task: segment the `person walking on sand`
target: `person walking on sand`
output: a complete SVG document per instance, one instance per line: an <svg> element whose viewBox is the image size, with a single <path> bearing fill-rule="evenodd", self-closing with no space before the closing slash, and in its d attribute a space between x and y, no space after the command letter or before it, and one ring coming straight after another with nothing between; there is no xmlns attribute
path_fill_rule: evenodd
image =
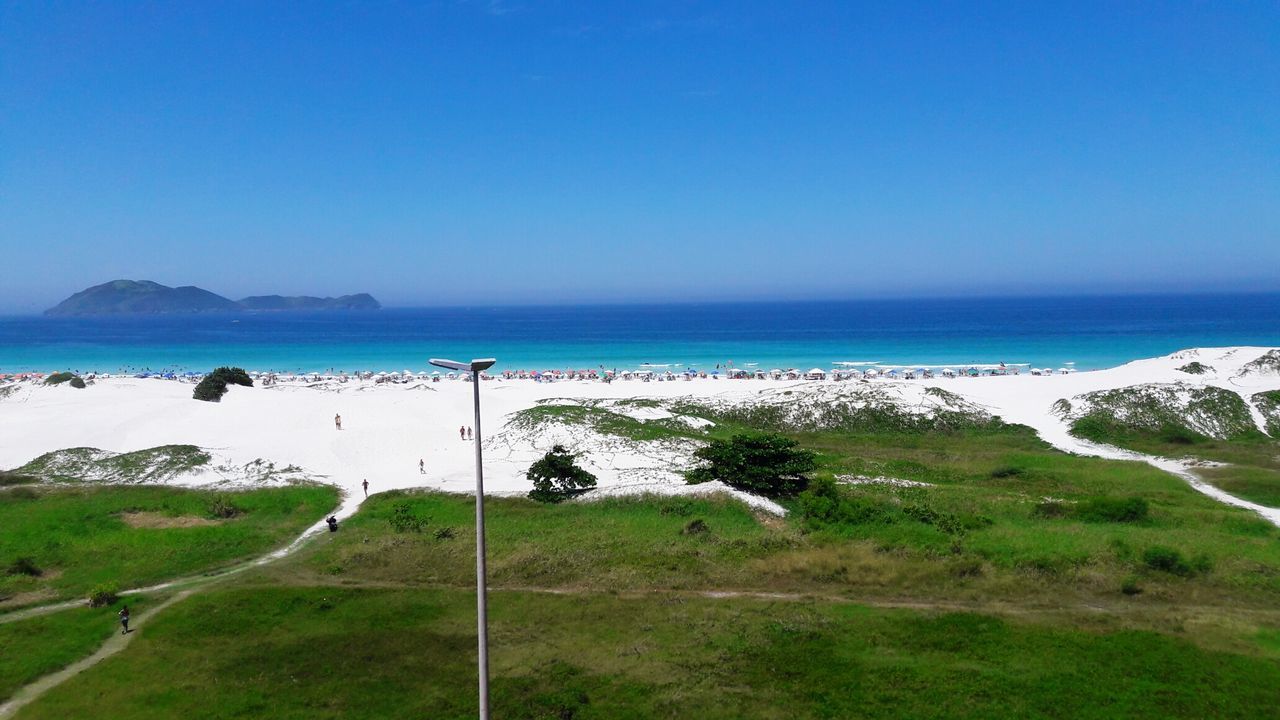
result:
<svg viewBox="0 0 1280 720"><path fill-rule="evenodd" d="M466 438L467 440L471 440L473 439L473 435L471 427L467 427L466 434Z"/></svg>
<svg viewBox="0 0 1280 720"><path fill-rule="evenodd" d="M118 613L122 629L122 635L127 634L129 630L128 626L130 618L130 612L126 604Z"/></svg>
<svg viewBox="0 0 1280 720"><path fill-rule="evenodd" d="M419 467L420 473L425 475L425 463L423 459L420 459L419 463Z"/></svg>
<svg viewBox="0 0 1280 720"><path fill-rule="evenodd" d="M460 439L465 440L466 438L466 430L465 426L460 426L459 431L460 435Z"/></svg>
<svg viewBox="0 0 1280 720"><path fill-rule="evenodd" d="M368 498L368 490L369 484L367 478L362 481L363 488L365 497Z"/></svg>
<svg viewBox="0 0 1280 720"><path fill-rule="evenodd" d="M340 414L335 414L334 423L335 421L335 426L337 430L342 430L342 422Z"/></svg>

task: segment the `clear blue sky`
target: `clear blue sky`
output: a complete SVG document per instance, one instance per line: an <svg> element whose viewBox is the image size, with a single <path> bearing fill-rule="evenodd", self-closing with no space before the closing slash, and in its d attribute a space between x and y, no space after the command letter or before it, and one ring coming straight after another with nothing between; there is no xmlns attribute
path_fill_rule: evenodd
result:
<svg viewBox="0 0 1280 720"><path fill-rule="evenodd" d="M120 277L199 286L224 294L372 292L389 305L452 304L481 292L493 303L802 298L1011 293L1273 290L1280 288L1280 4L1273 2L1137 3L565 2L449 1L430 3L3 3L0 12L0 311L38 311L84 286Z"/></svg>

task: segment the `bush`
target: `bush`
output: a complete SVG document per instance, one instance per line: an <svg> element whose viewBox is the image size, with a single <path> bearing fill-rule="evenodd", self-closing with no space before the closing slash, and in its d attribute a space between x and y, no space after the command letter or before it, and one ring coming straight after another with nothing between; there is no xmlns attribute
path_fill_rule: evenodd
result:
<svg viewBox="0 0 1280 720"><path fill-rule="evenodd" d="M710 529L706 522L702 519L698 518L691 521L685 526L681 532L682 535L696 535L708 533Z"/></svg>
<svg viewBox="0 0 1280 720"><path fill-rule="evenodd" d="M1139 585L1138 580L1135 576L1129 576L1123 580L1121 587L1121 592L1127 596L1134 596L1143 592L1143 588Z"/></svg>
<svg viewBox="0 0 1280 720"><path fill-rule="evenodd" d="M6 575L23 575L33 577L38 577L44 573L35 563L34 559L30 557L18 557L6 570Z"/></svg>
<svg viewBox="0 0 1280 720"><path fill-rule="evenodd" d="M37 478L31 476L13 472L0 470L0 487L9 486L33 484L38 482Z"/></svg>
<svg viewBox="0 0 1280 720"><path fill-rule="evenodd" d="M1166 443L1184 445L1191 445L1201 441L1205 438L1187 428L1172 424L1168 424L1161 427L1157 435L1158 439Z"/></svg>
<svg viewBox="0 0 1280 720"><path fill-rule="evenodd" d="M84 380L80 377L76 376L69 381L69 385L74 388L78 389L82 389L86 388L86 384Z"/></svg>
<svg viewBox="0 0 1280 720"><path fill-rule="evenodd" d="M575 461L577 456L570 453L561 445L556 445L544 457L534 462L526 473L526 478L532 482L534 488L528 493L528 497L538 502L557 503L571 496L595 487L597 483L596 476L577 465Z"/></svg>
<svg viewBox="0 0 1280 720"><path fill-rule="evenodd" d="M895 521L895 508L887 502L867 497L855 496L841 490L835 482L828 478L818 478L798 498L800 518L808 527L815 528L825 525L839 525L889 524Z"/></svg>
<svg viewBox="0 0 1280 720"><path fill-rule="evenodd" d="M455 538L456 536L455 530L451 527L441 527L434 532L434 538L437 540L446 540Z"/></svg>
<svg viewBox="0 0 1280 720"><path fill-rule="evenodd" d="M113 604L119 599L118 588L112 584L100 584L91 589L88 599L90 607L105 607Z"/></svg>
<svg viewBox="0 0 1280 720"><path fill-rule="evenodd" d="M418 516L409 502L403 501L394 505L390 522L394 530L401 533L408 532L421 533L430 521L426 518Z"/></svg>
<svg viewBox="0 0 1280 720"><path fill-rule="evenodd" d="M226 496L218 496L213 499L210 504L208 510L209 514L214 518L223 519L229 519L242 514L243 510L237 506Z"/></svg>
<svg viewBox="0 0 1280 720"><path fill-rule="evenodd" d="M798 449L795 441L776 433L749 433L736 435L730 440L713 440L706 446L695 451L695 457L704 464L685 473L686 481L691 484L719 481L737 489L770 497L790 497L806 489L809 483L809 475L816 467L815 455L811 451Z"/></svg>
<svg viewBox="0 0 1280 720"><path fill-rule="evenodd" d="M1072 513L1073 518L1089 522L1118 522L1135 523L1147 521L1149 514L1149 507L1147 501L1141 497L1119 498L1095 497L1083 501L1077 505Z"/></svg>
<svg viewBox="0 0 1280 720"><path fill-rule="evenodd" d="M46 377L43 381L45 385L58 385L72 380L76 376L72 373L68 372L57 372Z"/></svg>
<svg viewBox="0 0 1280 720"><path fill-rule="evenodd" d="M1143 561L1149 568L1182 577L1191 577L1195 571L1191 564L1177 550L1163 546L1152 546L1143 552Z"/></svg>
<svg viewBox="0 0 1280 720"><path fill-rule="evenodd" d="M991 471L990 476L998 479L1019 476L1025 472L1022 468L1014 466L1001 466Z"/></svg>
<svg viewBox="0 0 1280 720"><path fill-rule="evenodd" d="M216 369L201 380L193 391L193 399L212 402L218 402L227 391L228 385L253 386L253 381L243 369L236 367L227 367L223 366Z"/></svg>

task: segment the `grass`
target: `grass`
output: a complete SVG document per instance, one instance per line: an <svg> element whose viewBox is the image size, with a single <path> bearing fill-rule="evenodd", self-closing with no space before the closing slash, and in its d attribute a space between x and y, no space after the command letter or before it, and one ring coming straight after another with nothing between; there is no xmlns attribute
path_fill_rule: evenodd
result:
<svg viewBox="0 0 1280 720"><path fill-rule="evenodd" d="M1158 397L1129 388L1102 393L1102 405L1072 422L1072 433L1076 436L1157 456L1203 460L1225 464L1229 467L1196 468L1196 472L1208 482L1241 498L1272 507L1280 507L1280 441L1275 436L1280 435L1280 390L1255 394L1251 399L1267 421L1267 435L1257 430L1243 400L1236 393L1216 388L1203 388L1201 397L1188 407L1188 412L1211 418L1210 425L1229 430L1220 437L1212 437L1198 431L1167 408L1158 406ZM1130 419L1122 421L1112 414L1118 407Z"/></svg>
<svg viewBox="0 0 1280 720"><path fill-rule="evenodd" d="M545 507L522 498L490 498L487 502L489 566L493 583L508 586L586 587L603 590L724 589L975 600L1044 601L1066 597L1113 600L1131 575L1142 580L1145 598L1267 604L1280 592L1280 531L1252 514L1205 498L1178 479L1144 464L1079 457L1053 451L1023 429L1007 427L1004 431L895 436L829 433L800 436L803 445L819 451L819 478L849 474L884 475L935 483L927 488L858 487L841 490L864 504L885 509L882 514L856 522L809 526L798 517L759 522L746 507L723 499L615 498ZM372 496L344 529L305 554L305 581L398 581L466 587L472 577L472 499L445 494L393 492ZM1161 544L1210 561L1214 571L1185 580L1153 573L1141 560L1143 550ZM392 519L397 507L426 522L422 532L396 533ZM1060 517L1042 517L1035 510L1049 496L1071 509ZM709 532L684 534L687 524L702 519ZM454 537L440 541L433 533L449 527Z"/></svg>
<svg viewBox="0 0 1280 720"><path fill-rule="evenodd" d="M296 486L229 493L162 487L73 487L15 488L0 492L0 567L6 567L20 558L29 558L42 573L37 577L26 574L0 574L0 596L18 604L84 596L95 585L110 584L123 589L217 568L262 553L291 539L337 505L337 491L328 486ZM243 513L235 519L187 527L132 527L123 520L124 513L147 512L165 517L211 519L211 508L216 500L228 495Z"/></svg>
<svg viewBox="0 0 1280 720"><path fill-rule="evenodd" d="M502 592L490 598L493 715L506 718L976 718L1068 715L1075 718L1261 717L1272 714L1280 670L1270 629L1254 629L1259 641L1252 653L1208 651L1182 639L1144 632L1055 627L968 613L926 613L817 602ZM465 591L434 589L347 589L332 587L237 587L190 598L158 617L125 653L74 678L25 711L23 718L103 717L168 718L180 716L306 718L463 718L475 715L473 596Z"/></svg>
<svg viewBox="0 0 1280 720"><path fill-rule="evenodd" d="M45 675L61 669L92 653L107 639L120 631L117 614L122 605L127 604L134 615L154 604L151 598L132 596L107 607L97 608L78 607L56 613L0 624L0 647L5 649L0 654L0 703L23 686Z"/></svg>

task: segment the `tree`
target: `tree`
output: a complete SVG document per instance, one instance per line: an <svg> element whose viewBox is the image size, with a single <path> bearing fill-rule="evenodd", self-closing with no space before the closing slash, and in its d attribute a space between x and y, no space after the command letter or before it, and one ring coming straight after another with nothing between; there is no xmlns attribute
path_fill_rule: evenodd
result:
<svg viewBox="0 0 1280 720"><path fill-rule="evenodd" d="M595 475L578 466L575 462L577 456L568 452L562 445L556 445L544 457L533 463L525 475L533 484L533 489L527 494L531 499L541 502L556 503L596 486L597 480Z"/></svg>
<svg viewBox="0 0 1280 720"><path fill-rule="evenodd" d="M792 496L804 490L809 482L808 474L816 468L815 455L810 451L796 448L796 441L775 433L749 433L736 435L729 440L712 440L710 444L696 451L695 456L703 464L685 473L686 481L690 484L720 481L734 488L770 497Z"/></svg>
<svg viewBox="0 0 1280 720"><path fill-rule="evenodd" d="M243 369L236 367L227 367L223 366L216 369L199 382L193 392L193 398L198 400L218 402L227 391L227 386L231 384L252 387L254 382Z"/></svg>

